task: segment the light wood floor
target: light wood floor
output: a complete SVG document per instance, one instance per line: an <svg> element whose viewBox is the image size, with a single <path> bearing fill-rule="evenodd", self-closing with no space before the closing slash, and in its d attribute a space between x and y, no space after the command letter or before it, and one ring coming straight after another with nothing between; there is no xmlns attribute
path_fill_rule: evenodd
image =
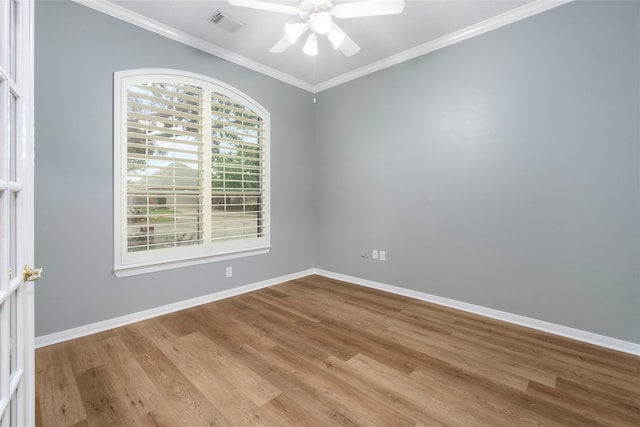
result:
<svg viewBox="0 0 640 427"><path fill-rule="evenodd" d="M640 358L407 298L312 275L269 288L36 350L37 425L46 426L335 426L574 426L640 426Z"/></svg>

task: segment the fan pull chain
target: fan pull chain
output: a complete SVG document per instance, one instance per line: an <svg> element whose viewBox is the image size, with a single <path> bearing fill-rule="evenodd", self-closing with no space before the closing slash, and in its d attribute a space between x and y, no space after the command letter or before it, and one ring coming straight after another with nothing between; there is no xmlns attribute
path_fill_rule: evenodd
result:
<svg viewBox="0 0 640 427"><path fill-rule="evenodd" d="M316 57L314 56L312 60L313 62L312 66L313 70L313 83L315 86L316 82ZM312 101L315 105L316 101L316 93L314 90L313 97L313 101Z"/></svg>

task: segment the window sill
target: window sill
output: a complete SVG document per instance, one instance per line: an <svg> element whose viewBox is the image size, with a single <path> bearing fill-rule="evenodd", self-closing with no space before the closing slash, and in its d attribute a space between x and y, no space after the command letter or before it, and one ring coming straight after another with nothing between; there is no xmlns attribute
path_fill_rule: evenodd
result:
<svg viewBox="0 0 640 427"><path fill-rule="evenodd" d="M177 260L165 261L135 265L121 266L114 267L114 273L117 278L121 278L150 273L158 272L171 269L193 266L202 264L242 258L250 256L267 254L270 250L269 245L268 247L246 250L219 255L207 256Z"/></svg>

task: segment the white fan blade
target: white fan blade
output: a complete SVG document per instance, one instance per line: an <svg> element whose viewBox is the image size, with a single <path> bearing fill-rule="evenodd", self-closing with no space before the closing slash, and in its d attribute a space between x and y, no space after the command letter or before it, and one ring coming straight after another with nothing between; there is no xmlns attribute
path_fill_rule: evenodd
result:
<svg viewBox="0 0 640 427"><path fill-rule="evenodd" d="M293 44L288 38L286 34L282 39L275 44L270 50L270 52L275 53L281 53Z"/></svg>
<svg viewBox="0 0 640 427"><path fill-rule="evenodd" d="M341 30L334 22L331 29L328 34L327 32L327 37L330 41L335 49L337 49L344 40L346 36L346 35L343 30Z"/></svg>
<svg viewBox="0 0 640 427"><path fill-rule="evenodd" d="M354 55L360 51L360 48L346 33L345 36L338 48L346 55L344 56L350 56Z"/></svg>
<svg viewBox="0 0 640 427"><path fill-rule="evenodd" d="M333 15L339 19L347 18L394 14L398 14L402 12L405 4L403 0L369 0L367 1L345 3L336 5L333 10Z"/></svg>
<svg viewBox="0 0 640 427"><path fill-rule="evenodd" d="M297 23L293 24L285 24L285 33L287 37L291 42L291 43L295 43L299 38L301 36L309 29L308 25L304 23Z"/></svg>
<svg viewBox="0 0 640 427"><path fill-rule="evenodd" d="M233 6L245 7L250 8L281 13L291 15L298 15L299 11L297 7L275 3L271 3L255 0L228 0L229 4Z"/></svg>

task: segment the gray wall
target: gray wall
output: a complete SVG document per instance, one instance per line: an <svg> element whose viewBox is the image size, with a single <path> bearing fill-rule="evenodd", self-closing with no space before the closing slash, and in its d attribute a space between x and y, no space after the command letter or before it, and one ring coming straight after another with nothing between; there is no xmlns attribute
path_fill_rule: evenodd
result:
<svg viewBox="0 0 640 427"><path fill-rule="evenodd" d="M581 2L566 5L321 93L316 108L317 267L534 318L637 343L640 343L640 130L639 2ZM360 258L360 250L386 249L386 262Z"/></svg>
<svg viewBox="0 0 640 427"><path fill-rule="evenodd" d="M69 2L36 2L36 262L48 270L36 288L36 335L43 335L310 268L316 267L488 307L630 341L640 343L640 56L640 3L634 2L609 3L581 2L561 7L321 93L312 105L308 93ZM113 71L141 67L177 68L212 76L247 93L272 112L273 250L269 255L120 279L113 277L112 156L112 85ZM372 261L370 249L386 249L388 261ZM234 278L224 280L224 266L234 266ZM359 257L362 249L369 251L367 259Z"/></svg>
<svg viewBox="0 0 640 427"><path fill-rule="evenodd" d="M36 2L36 251L36 261L47 271L36 287L36 337L235 287L305 270L313 266L313 238L314 210L313 177L307 173L312 164L312 139L313 113L309 93L141 29L72 2ZM113 263L113 71L145 67L157 67L181 69L210 76L233 86L252 97L270 111L272 119L272 252L266 255L121 279L116 279L112 273ZM224 268L233 265L234 278L225 279Z"/></svg>

